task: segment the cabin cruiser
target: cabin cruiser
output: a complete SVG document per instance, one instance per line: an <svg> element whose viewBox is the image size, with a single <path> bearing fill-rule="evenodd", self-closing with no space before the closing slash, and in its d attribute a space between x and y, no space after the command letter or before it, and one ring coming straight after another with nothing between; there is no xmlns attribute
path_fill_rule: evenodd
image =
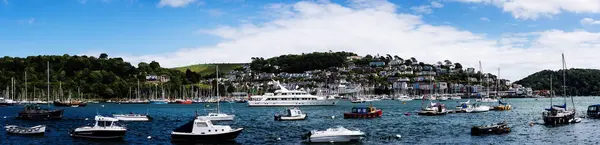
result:
<svg viewBox="0 0 600 145"><path fill-rule="evenodd" d="M337 100L321 96L316 96L312 95L305 91L301 90L289 90L284 87L278 82L275 83L281 88L273 93L266 93L265 95L257 96L252 96L248 102L248 106L252 107L259 106L332 106L337 104Z"/></svg>
<svg viewBox="0 0 600 145"><path fill-rule="evenodd" d="M234 140L238 135L242 132L243 128L238 128L234 129L229 126L217 125L213 125L210 119L208 119L205 117L196 117L195 119L172 131L171 136L172 141L177 142L217 142Z"/></svg>
<svg viewBox="0 0 600 145"><path fill-rule="evenodd" d="M35 104L29 104L31 105L26 105L23 110L24 111L19 112L17 117L18 119L29 120L57 120L62 119L64 111L63 109L52 109L54 110L46 109L42 109L39 105Z"/></svg>
<svg viewBox="0 0 600 145"><path fill-rule="evenodd" d="M79 127L69 133L73 137L87 138L100 139L115 139L122 138L126 135L127 129L119 124L118 122L119 120L115 118L101 116L97 115L96 117L95 115L95 121L96 121L94 126L87 126Z"/></svg>
<svg viewBox="0 0 600 145"><path fill-rule="evenodd" d="M440 103L434 103L430 102L428 107L422 108L422 110L417 113L420 115L432 116L439 115L444 115L448 113L444 104Z"/></svg>
<svg viewBox="0 0 600 145"><path fill-rule="evenodd" d="M289 108L283 113L277 113L274 115L274 119L277 121L281 121L296 120L302 120L306 119L307 115L302 112L299 108L295 107L296 108Z"/></svg>
<svg viewBox="0 0 600 145"><path fill-rule="evenodd" d="M588 117L593 118L600 118L600 104L594 104L596 105L592 105L588 106L587 115Z"/></svg>
<svg viewBox="0 0 600 145"><path fill-rule="evenodd" d="M330 128L324 131L319 131L315 130L311 131L303 136L302 138L307 142L313 142L317 143L319 142L324 143L337 142L341 142L358 141L362 139L365 134L359 130L349 130L341 126L336 127L338 128Z"/></svg>
<svg viewBox="0 0 600 145"><path fill-rule="evenodd" d="M121 121L150 121L152 118L146 114L138 114L131 113L127 114L113 114L113 117Z"/></svg>

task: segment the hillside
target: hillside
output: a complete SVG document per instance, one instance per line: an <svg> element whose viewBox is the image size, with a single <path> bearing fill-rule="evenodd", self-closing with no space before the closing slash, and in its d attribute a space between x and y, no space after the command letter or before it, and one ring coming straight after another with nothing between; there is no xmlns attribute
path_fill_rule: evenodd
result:
<svg viewBox="0 0 600 145"><path fill-rule="evenodd" d="M215 73L216 69L216 66L218 65L219 67L220 72L229 72L237 68L243 67L244 63L222 63L220 64L200 64L193 65L181 67L174 68L172 69L178 70L182 72L184 72L188 69L189 69L193 72L199 73L201 75L207 75Z"/></svg>
<svg viewBox="0 0 600 145"><path fill-rule="evenodd" d="M569 69L566 73L566 89L568 95L589 96L596 96L600 95L600 70L596 69ZM550 79L552 76L552 83L554 90L555 94L560 96L562 93L563 75L562 71L542 70L544 71L537 72L526 77L514 83L520 84L531 87L535 90L550 90Z"/></svg>

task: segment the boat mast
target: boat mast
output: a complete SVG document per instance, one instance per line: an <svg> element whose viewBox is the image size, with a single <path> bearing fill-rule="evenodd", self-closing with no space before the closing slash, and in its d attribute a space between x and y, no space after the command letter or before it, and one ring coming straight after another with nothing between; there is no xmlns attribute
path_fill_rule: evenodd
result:
<svg viewBox="0 0 600 145"><path fill-rule="evenodd" d="M216 84L217 82L216 86L217 85L216 87L217 101L217 113L220 113L220 101L219 86L219 69L217 64L216 67L216 79L217 77Z"/></svg>
<svg viewBox="0 0 600 145"><path fill-rule="evenodd" d="M553 76L551 73L550 78L550 94L551 108L553 104L552 100L553 102L552 97L553 99L553 86L552 79L553 81Z"/></svg>
<svg viewBox="0 0 600 145"><path fill-rule="evenodd" d="M27 86L27 72L25 68L25 78L24 76L25 80L25 99L26 101L28 97L27 92L28 91Z"/></svg>
<svg viewBox="0 0 600 145"><path fill-rule="evenodd" d="M50 87L49 78L50 78L49 71L50 73L49 65L49 61L47 61L47 103L49 108L50 104L50 96L49 98L50 92Z"/></svg>
<svg viewBox="0 0 600 145"><path fill-rule="evenodd" d="M563 93L566 97L566 71L567 71L566 67L566 63L564 57L564 53L562 54L563 70L564 70L563 73ZM573 110L575 110L575 106L573 97L571 95L571 98L573 106ZM566 101L565 102L566 104Z"/></svg>

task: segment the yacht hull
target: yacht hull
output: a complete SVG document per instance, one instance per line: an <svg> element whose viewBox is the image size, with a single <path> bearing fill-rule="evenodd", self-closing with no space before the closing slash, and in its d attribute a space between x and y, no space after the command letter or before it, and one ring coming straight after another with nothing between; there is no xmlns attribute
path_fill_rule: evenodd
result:
<svg viewBox="0 0 600 145"><path fill-rule="evenodd" d="M58 120L62 119L64 111L65 110L59 109L61 110L42 111L23 111L18 113L18 119L27 120Z"/></svg>
<svg viewBox="0 0 600 145"><path fill-rule="evenodd" d="M342 135L338 136L329 136L315 137L311 137L309 141L310 142L319 143L319 142L323 143L338 142L343 142L358 141L362 139L362 135Z"/></svg>
<svg viewBox="0 0 600 145"><path fill-rule="evenodd" d="M327 100L323 100L303 101L248 101L248 106L251 107L268 107L287 106L333 106L337 104L337 100L329 99Z"/></svg>
<svg viewBox="0 0 600 145"><path fill-rule="evenodd" d="M84 131L74 131L70 132L70 135L73 137L85 138L100 139L117 139L122 138L125 136L126 132L126 130L88 130Z"/></svg>
<svg viewBox="0 0 600 145"><path fill-rule="evenodd" d="M171 135L171 140L174 142L217 142L234 140L243 130L243 128L241 128L230 132L219 134L196 134L190 133L172 132Z"/></svg>

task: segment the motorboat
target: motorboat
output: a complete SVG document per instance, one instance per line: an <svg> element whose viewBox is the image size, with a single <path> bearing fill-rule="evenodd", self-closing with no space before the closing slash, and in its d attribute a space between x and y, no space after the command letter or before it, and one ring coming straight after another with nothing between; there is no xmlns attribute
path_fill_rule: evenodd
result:
<svg viewBox="0 0 600 145"><path fill-rule="evenodd" d="M353 107L351 112L344 113L344 117L345 119L352 118L372 118L381 117L382 115L382 111L381 109L377 109L371 105L367 106L369 107Z"/></svg>
<svg viewBox="0 0 600 145"><path fill-rule="evenodd" d="M217 112L215 113L208 113L208 115L204 116L200 116L203 117L209 120L216 121L233 121L235 117L235 115L231 115L223 113Z"/></svg>
<svg viewBox="0 0 600 145"><path fill-rule="evenodd" d="M19 112L17 117L18 119L29 120L57 120L62 119L64 111L63 109L51 109L53 110L47 109L42 109L39 105L35 104L30 104L25 106L23 110L24 111Z"/></svg>
<svg viewBox="0 0 600 145"><path fill-rule="evenodd" d="M502 123L493 124L489 125L479 126L475 126L471 128L471 133L472 135L476 135L495 134L503 134L511 132L511 129L506 122L502 122Z"/></svg>
<svg viewBox="0 0 600 145"><path fill-rule="evenodd" d="M238 128L234 129L229 126L223 125L213 125L210 119L208 119L205 117L196 117L194 120L190 121L183 125L177 128L171 132L171 140L174 142L221 142L233 140L243 131L243 128Z"/></svg>
<svg viewBox="0 0 600 145"><path fill-rule="evenodd" d="M0 98L0 106L13 106L16 102L10 99Z"/></svg>
<svg viewBox="0 0 600 145"><path fill-rule="evenodd" d="M396 99L396 100L403 101L412 101L413 99L408 96L404 95L402 95L397 98Z"/></svg>
<svg viewBox="0 0 600 145"><path fill-rule="evenodd" d="M443 95L438 97L437 96L437 100L441 101L445 101L449 99L447 96Z"/></svg>
<svg viewBox="0 0 600 145"><path fill-rule="evenodd" d="M45 132L46 126L44 125L40 125L32 127L21 127L14 125L6 125L5 128L6 132L10 134L27 135L43 135Z"/></svg>
<svg viewBox="0 0 600 145"><path fill-rule="evenodd" d="M490 108L489 106L481 105L480 103L476 103L474 104L469 108L465 108L466 112L473 113L487 112L491 109Z"/></svg>
<svg viewBox="0 0 600 145"><path fill-rule="evenodd" d="M337 104L337 100L329 98L325 96L318 96L312 95L306 91L302 90L289 90L279 83L280 82L275 81L275 85L279 86L279 90L277 90L273 93L266 93L260 96L251 96L248 102L248 106L253 107L257 107L261 106L265 107L280 106L333 106Z"/></svg>
<svg viewBox="0 0 600 145"><path fill-rule="evenodd" d="M366 102L365 99L361 98L353 98L349 100L353 103L362 103Z"/></svg>
<svg viewBox="0 0 600 145"><path fill-rule="evenodd" d="M296 108L290 108L286 109L283 113L276 113L274 116L274 120L278 121L282 121L299 120L305 120L307 117L307 115L303 113L300 109L295 107Z"/></svg>
<svg viewBox="0 0 600 145"><path fill-rule="evenodd" d="M131 113L127 114L113 114L113 117L121 121L140 121L142 122L147 121L151 121L152 119L153 118L146 114L138 114Z"/></svg>
<svg viewBox="0 0 600 145"><path fill-rule="evenodd" d="M359 130L350 130L345 128L341 126L339 126L335 128L330 128L324 131L320 131L314 130L309 132L301 137L307 142L321 143L342 142L359 141L363 138L365 134Z"/></svg>
<svg viewBox="0 0 600 145"><path fill-rule="evenodd" d="M149 103L152 104L168 104L169 102L169 100L167 99L153 99L149 100Z"/></svg>
<svg viewBox="0 0 600 145"><path fill-rule="evenodd" d="M475 100L478 102L480 102L489 103L498 102L498 99L486 97L481 98Z"/></svg>
<svg viewBox="0 0 600 145"><path fill-rule="evenodd" d="M421 111L418 111L419 116L420 115L431 116L444 115L448 113L444 104L440 103L432 103L430 102L428 107L422 108Z"/></svg>
<svg viewBox="0 0 600 145"><path fill-rule="evenodd" d="M87 126L79 127L74 130L70 131L70 136L75 137L85 138L102 139L119 139L124 137L127 131L127 129L119 124L118 122L119 120L115 118L101 116L97 115L96 117L95 115L95 122L94 126Z"/></svg>
<svg viewBox="0 0 600 145"><path fill-rule="evenodd" d="M596 105L592 105L588 106L587 112L587 116L591 118L600 118L600 104L594 104Z"/></svg>

